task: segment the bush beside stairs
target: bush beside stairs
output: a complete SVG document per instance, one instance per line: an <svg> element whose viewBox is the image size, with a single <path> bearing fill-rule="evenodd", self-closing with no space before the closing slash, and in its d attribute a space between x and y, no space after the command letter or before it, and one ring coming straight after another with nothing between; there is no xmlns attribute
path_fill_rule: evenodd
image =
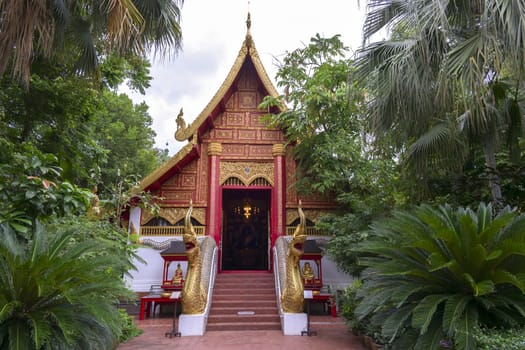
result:
<svg viewBox="0 0 525 350"><path fill-rule="evenodd" d="M281 330L280 319L277 306L274 278L273 273L261 272L233 272L231 273L221 273L217 274L214 287L211 307L206 328L207 331L232 331L255 330Z"/></svg>

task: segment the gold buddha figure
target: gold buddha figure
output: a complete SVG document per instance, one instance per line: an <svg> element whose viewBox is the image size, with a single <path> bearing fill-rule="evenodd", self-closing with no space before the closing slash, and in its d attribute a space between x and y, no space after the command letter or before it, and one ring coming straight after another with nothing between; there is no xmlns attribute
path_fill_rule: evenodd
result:
<svg viewBox="0 0 525 350"><path fill-rule="evenodd" d="M175 285L182 285L183 279L183 271L182 271L180 263L178 263L177 266L177 268L172 279L172 284Z"/></svg>
<svg viewBox="0 0 525 350"><path fill-rule="evenodd" d="M314 282L315 277L312 269L309 262L305 262L303 268L302 272L304 281L306 283L310 283Z"/></svg>

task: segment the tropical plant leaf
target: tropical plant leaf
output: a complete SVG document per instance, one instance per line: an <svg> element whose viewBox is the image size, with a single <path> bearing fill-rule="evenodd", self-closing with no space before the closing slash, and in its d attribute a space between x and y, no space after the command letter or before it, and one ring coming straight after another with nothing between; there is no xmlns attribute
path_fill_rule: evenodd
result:
<svg viewBox="0 0 525 350"><path fill-rule="evenodd" d="M466 295L457 294L452 296L446 301L443 316L443 328L448 336L451 337L458 326L458 324L462 319L467 306L472 299L472 296Z"/></svg>
<svg viewBox="0 0 525 350"><path fill-rule="evenodd" d="M427 295L421 300L413 310L412 319L412 327L420 330L420 334L423 335L427 330L432 320L436 318L436 311L440 304L444 302L450 295Z"/></svg>
<svg viewBox="0 0 525 350"><path fill-rule="evenodd" d="M403 328L407 326L406 322L410 317L413 311L413 306L409 305L404 305L402 308L396 309L394 313L387 317L382 324L382 335L390 339L389 342L392 342Z"/></svg>
<svg viewBox="0 0 525 350"><path fill-rule="evenodd" d="M478 324L478 312L475 307L471 305L466 310L458 324L454 334L455 344L458 349L471 350L476 350L477 346L476 339L474 335L474 331Z"/></svg>
<svg viewBox="0 0 525 350"><path fill-rule="evenodd" d="M445 336L440 324L440 320L436 318L432 320L427 330L424 334L420 334L415 344L414 349L420 349L437 350L441 349L441 343Z"/></svg>

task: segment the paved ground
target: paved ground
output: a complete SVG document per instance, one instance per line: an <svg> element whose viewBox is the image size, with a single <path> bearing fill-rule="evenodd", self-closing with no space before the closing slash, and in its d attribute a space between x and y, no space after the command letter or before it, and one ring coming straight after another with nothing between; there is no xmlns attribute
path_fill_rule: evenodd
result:
<svg viewBox="0 0 525 350"><path fill-rule="evenodd" d="M316 316L311 316L311 330L317 331L317 336L284 336L281 331L222 331L206 332L204 336L165 337L165 333L172 330L172 319L167 317L147 319L142 321L136 320L137 326L144 331L141 335L119 346L117 350L157 350L178 349L201 350L205 349L230 350L274 350L287 348L294 350L310 349L353 350L365 350L359 339L348 332L343 320L329 316Z"/></svg>

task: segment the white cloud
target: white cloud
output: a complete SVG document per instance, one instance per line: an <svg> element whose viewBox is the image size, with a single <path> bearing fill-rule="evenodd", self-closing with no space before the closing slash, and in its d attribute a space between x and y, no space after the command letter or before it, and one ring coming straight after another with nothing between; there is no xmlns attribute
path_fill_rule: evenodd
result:
<svg viewBox="0 0 525 350"><path fill-rule="evenodd" d="M156 137L156 147L165 148L167 142L171 155L183 145L175 141L174 134L176 128L175 119L181 107L184 107L184 117L187 123L191 123L211 99L226 77L239 51L246 33L246 20L248 9L251 14L251 33L262 61L271 79L274 80L276 68L273 63L274 57L282 57L286 51L291 51L308 43L311 37L317 33L326 37L341 33L342 41L354 51L360 46L364 9L359 7L357 1L331 0L318 1L308 0L251 0L249 5L247 0L186 0L182 9L183 52L170 60L154 61L151 73L153 80L145 95L133 94L123 89L136 103L144 101L149 105Z"/></svg>

